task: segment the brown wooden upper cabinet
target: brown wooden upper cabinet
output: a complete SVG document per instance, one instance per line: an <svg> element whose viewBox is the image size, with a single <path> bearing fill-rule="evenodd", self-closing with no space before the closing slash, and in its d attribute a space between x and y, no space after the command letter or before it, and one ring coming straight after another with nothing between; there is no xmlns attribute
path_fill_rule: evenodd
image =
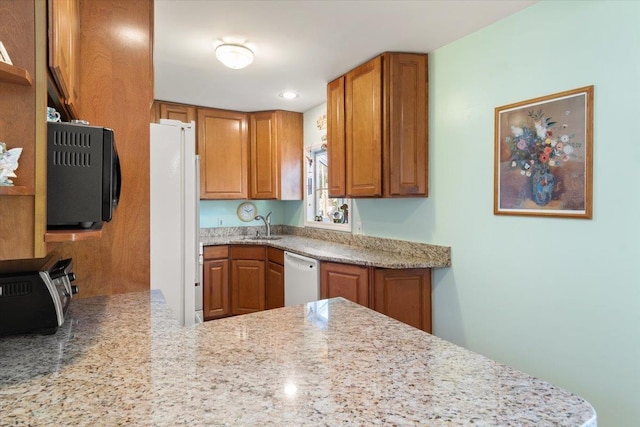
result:
<svg viewBox="0 0 640 427"><path fill-rule="evenodd" d="M384 53L329 83L327 91L327 118L328 124L327 141L329 161L329 185L331 197L426 197L428 193L428 151L427 106L428 99L427 54L399 53ZM344 163L344 193L342 189L342 171Z"/></svg>
<svg viewBox="0 0 640 427"><path fill-rule="evenodd" d="M156 123L161 119L172 119L186 122L196 121L198 152L200 156L201 199L257 199L302 200L303 115L301 113L278 110L252 113L215 109L161 101L155 101L150 113L151 121Z"/></svg>
<svg viewBox="0 0 640 427"><path fill-rule="evenodd" d="M157 123L161 119L166 119L177 120L185 123L189 123L197 119L195 106L182 104L162 102L155 101L151 113L151 121Z"/></svg>
<svg viewBox="0 0 640 427"><path fill-rule="evenodd" d="M197 108L197 137L198 153L201 157L200 164L200 199L247 199L249 195L248 188L248 159L249 155L248 146L248 117L247 113L215 109Z"/></svg>
<svg viewBox="0 0 640 427"><path fill-rule="evenodd" d="M50 39L49 44L49 67L54 80L66 106L73 117L78 117L79 83L79 56L80 52L79 45L80 41L79 14L79 0L49 0L50 11L49 16Z"/></svg>
<svg viewBox="0 0 640 427"><path fill-rule="evenodd" d="M303 116L299 113L279 110L253 113L250 116L250 174L251 178L250 191L250 199L302 200L302 186Z"/></svg>
<svg viewBox="0 0 640 427"><path fill-rule="evenodd" d="M328 160L328 193L331 198L345 197L346 193L345 134L345 93L344 89L345 77L341 77L329 83L327 87L327 134L328 148L327 152Z"/></svg>

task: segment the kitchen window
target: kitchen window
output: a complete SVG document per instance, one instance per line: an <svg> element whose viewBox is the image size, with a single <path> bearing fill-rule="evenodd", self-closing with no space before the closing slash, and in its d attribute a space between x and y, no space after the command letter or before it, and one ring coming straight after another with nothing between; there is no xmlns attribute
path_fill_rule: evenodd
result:
<svg viewBox="0 0 640 427"><path fill-rule="evenodd" d="M326 145L322 145L309 147L305 150L306 157L305 206L305 226L330 229L344 231L351 231L351 206L350 199L344 198L330 198L328 194L328 167Z"/></svg>

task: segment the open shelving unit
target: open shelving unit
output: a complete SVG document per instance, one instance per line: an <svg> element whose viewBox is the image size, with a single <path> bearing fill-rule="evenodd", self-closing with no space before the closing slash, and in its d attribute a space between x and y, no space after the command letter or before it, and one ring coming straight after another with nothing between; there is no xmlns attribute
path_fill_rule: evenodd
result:
<svg viewBox="0 0 640 427"><path fill-rule="evenodd" d="M0 62L0 82L22 85L23 86L32 86L33 82L30 74L27 70L8 63ZM35 190L33 186L22 186L0 186L0 195L35 195Z"/></svg>

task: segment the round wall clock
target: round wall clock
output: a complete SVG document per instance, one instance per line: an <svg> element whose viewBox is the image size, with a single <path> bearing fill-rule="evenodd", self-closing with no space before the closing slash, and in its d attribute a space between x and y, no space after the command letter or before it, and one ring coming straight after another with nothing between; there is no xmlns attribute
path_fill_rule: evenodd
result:
<svg viewBox="0 0 640 427"><path fill-rule="evenodd" d="M245 222L249 222L254 220L257 213L257 208L253 203L249 202L243 202L238 206L237 211L237 215L239 219Z"/></svg>

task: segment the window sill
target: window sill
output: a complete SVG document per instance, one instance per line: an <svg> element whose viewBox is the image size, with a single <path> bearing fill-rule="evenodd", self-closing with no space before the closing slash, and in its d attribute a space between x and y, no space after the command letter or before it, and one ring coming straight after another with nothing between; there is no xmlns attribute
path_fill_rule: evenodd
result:
<svg viewBox="0 0 640 427"><path fill-rule="evenodd" d="M351 223L345 224L326 223L322 222L315 222L305 221L304 226L305 227L323 229L342 232L346 232L351 233L352 229Z"/></svg>

